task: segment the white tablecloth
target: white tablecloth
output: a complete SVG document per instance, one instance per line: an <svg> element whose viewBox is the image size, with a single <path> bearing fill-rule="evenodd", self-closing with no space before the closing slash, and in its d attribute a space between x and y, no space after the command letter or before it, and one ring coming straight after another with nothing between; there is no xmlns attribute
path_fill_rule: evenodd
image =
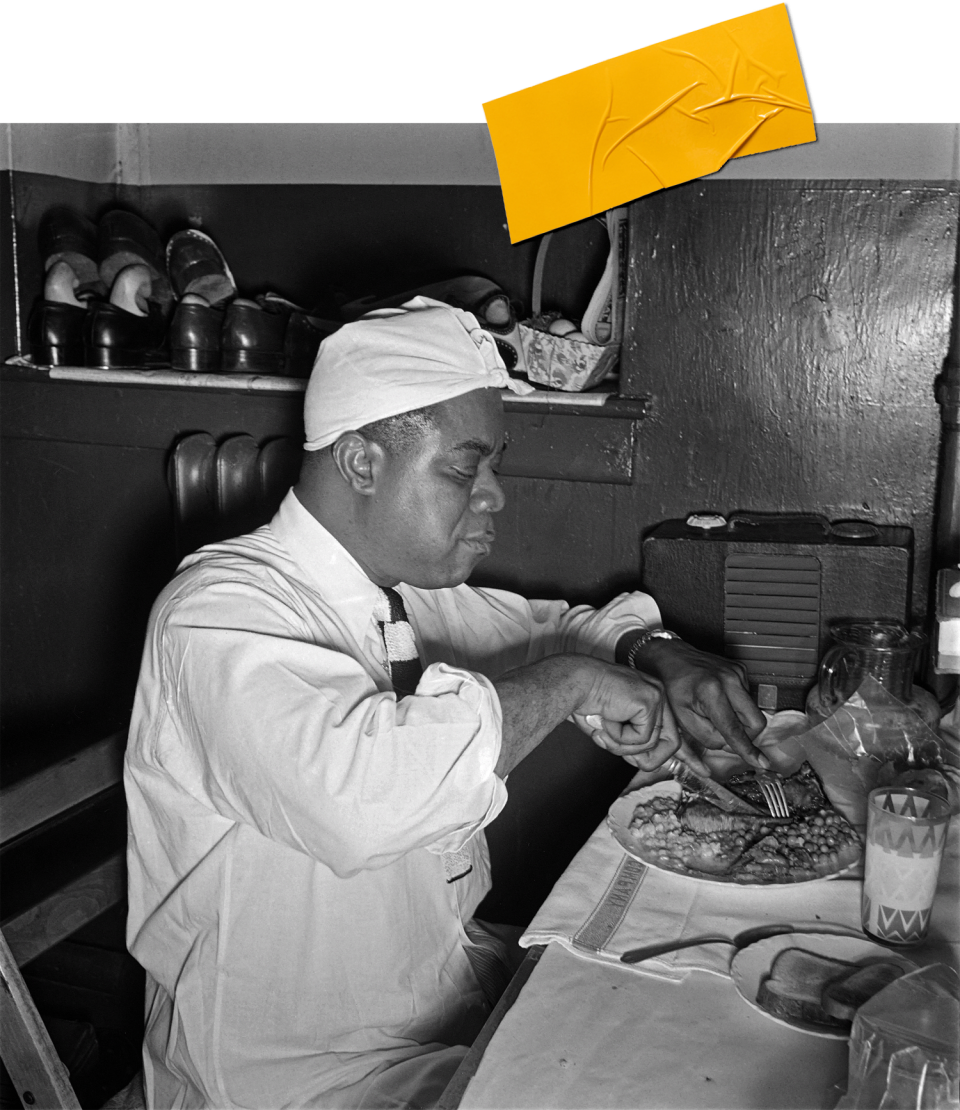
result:
<svg viewBox="0 0 960 1110"><path fill-rule="evenodd" d="M575 1110L607 1108L630 1110L790 1110L833 1107L847 1072L847 1042L799 1034L768 1020L742 1001L728 978L696 971L679 983L585 960L556 945L550 945L492 1040L460 1104L462 1110Z"/></svg>
<svg viewBox="0 0 960 1110"><path fill-rule="evenodd" d="M727 972L733 949L728 944L690 948L631 968L618 962L619 953L645 943L718 931L731 935L743 927L765 921L784 922L830 931L831 924L859 927L860 880L841 879L759 890L711 885L648 869L614 934L600 952L584 951L574 943L626 857L603 822L567 869L527 931L522 944L552 942L495 1034L462 1100L464 1110L627 1108L638 1110L682 1110L735 1107L758 1110L834 1107L846 1081L848 1042L816 1036L785 1027L759 1013L741 998ZM957 966L960 941L960 897L958 893L958 821L951 826L929 933L931 943L913 956L920 964L944 960Z"/></svg>
<svg viewBox="0 0 960 1110"><path fill-rule="evenodd" d="M588 959L617 963L623 951L666 940L681 940L707 934L733 936L746 927L767 923L791 923L800 929L860 932L860 881L839 879L789 886L746 888L733 884L707 882L624 862L629 859L603 822L578 853L541 908L519 943L525 946L555 941ZM623 921L598 952L581 946L587 923L622 865L643 874ZM680 979L694 968L726 976L734 950L732 945L712 944L679 950L630 967L634 973Z"/></svg>

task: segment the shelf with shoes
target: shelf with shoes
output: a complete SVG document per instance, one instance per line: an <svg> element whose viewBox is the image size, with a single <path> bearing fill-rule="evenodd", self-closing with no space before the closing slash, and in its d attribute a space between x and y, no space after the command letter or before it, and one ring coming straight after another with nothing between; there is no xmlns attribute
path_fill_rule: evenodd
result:
<svg viewBox="0 0 960 1110"><path fill-rule="evenodd" d="M330 297L307 310L271 290L253 298L242 296L224 254L211 237L194 227L175 232L165 243L154 227L135 212L117 208L104 213L97 224L69 206L57 205L43 213L37 241L45 279L16 347L20 353L5 365L3 377L109 385L268 394L302 394L322 339L371 310L395 307L416 296L428 296L470 312L492 333L507 370L526 379L527 373L517 306L497 283L478 275L465 274L430 284L346 302ZM601 415L634 421L646 415L646 400L618 397L616 378L610 373L584 393L546 387L531 374L529 379L538 391L524 397L505 391L505 410L532 414Z"/></svg>

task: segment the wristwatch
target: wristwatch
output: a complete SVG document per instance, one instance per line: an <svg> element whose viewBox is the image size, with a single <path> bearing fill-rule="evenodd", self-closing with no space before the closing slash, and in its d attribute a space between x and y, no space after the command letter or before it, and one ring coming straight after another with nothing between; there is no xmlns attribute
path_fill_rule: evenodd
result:
<svg viewBox="0 0 960 1110"><path fill-rule="evenodd" d="M641 649L654 639L680 640L681 636L661 628L650 628L641 633L631 646L626 657L626 664L636 669L636 657Z"/></svg>

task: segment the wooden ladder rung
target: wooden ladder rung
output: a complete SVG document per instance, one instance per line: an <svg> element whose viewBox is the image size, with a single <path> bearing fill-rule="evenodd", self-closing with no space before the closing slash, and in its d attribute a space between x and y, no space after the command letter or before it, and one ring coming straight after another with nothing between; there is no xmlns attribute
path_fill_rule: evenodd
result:
<svg viewBox="0 0 960 1110"><path fill-rule="evenodd" d="M0 930L0 1017L3 1029L2 1060L16 1088L18 1096L25 1107L50 1108L54 1110L82 1110L70 1082L68 1072L56 1052L5 939Z"/></svg>

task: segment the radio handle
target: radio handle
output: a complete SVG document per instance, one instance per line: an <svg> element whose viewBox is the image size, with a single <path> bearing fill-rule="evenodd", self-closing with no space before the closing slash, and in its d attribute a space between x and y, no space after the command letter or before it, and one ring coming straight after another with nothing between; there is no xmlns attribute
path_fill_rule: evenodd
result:
<svg viewBox="0 0 960 1110"><path fill-rule="evenodd" d="M758 526L763 525L811 523L821 527L825 535L829 535L832 527L826 517L821 514L808 514L735 512L730 517L727 525L728 531L733 531L740 525Z"/></svg>

